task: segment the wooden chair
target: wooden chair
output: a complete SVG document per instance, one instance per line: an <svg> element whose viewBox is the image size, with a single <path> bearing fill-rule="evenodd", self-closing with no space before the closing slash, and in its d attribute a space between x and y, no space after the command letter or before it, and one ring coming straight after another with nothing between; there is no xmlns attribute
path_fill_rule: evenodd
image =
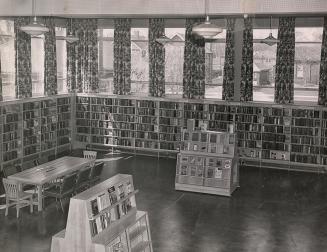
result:
<svg viewBox="0 0 327 252"><path fill-rule="evenodd" d="M62 201L62 199L66 198L74 193L76 183L76 179L77 175L76 173L72 174L71 174L64 177L62 183L58 185L56 184L55 184L44 190L43 195L45 197L52 197L56 198L56 203L58 200L59 199L62 211L64 212Z"/></svg>
<svg viewBox="0 0 327 252"><path fill-rule="evenodd" d="M95 163L97 155L97 152L96 151L92 151L84 150L83 153L84 158L87 159L91 160L92 161L90 166L93 167Z"/></svg>
<svg viewBox="0 0 327 252"><path fill-rule="evenodd" d="M89 186L89 179L91 170L90 166L89 168L83 169L78 172L77 176L75 189L75 193L77 193L84 190L85 189Z"/></svg>
<svg viewBox="0 0 327 252"><path fill-rule="evenodd" d="M98 162L100 163L96 163L91 169L90 177L89 180L89 184L90 186L95 184L100 181L101 174L104 166L104 162Z"/></svg>
<svg viewBox="0 0 327 252"><path fill-rule="evenodd" d="M5 189L6 199L6 205L5 216L9 215L8 214L8 210L10 206L16 205L17 219L19 216L19 209L27 206L30 206L30 212L33 213L33 194L24 192L25 191L20 190L19 186L19 182L16 181L3 178L3 184Z"/></svg>

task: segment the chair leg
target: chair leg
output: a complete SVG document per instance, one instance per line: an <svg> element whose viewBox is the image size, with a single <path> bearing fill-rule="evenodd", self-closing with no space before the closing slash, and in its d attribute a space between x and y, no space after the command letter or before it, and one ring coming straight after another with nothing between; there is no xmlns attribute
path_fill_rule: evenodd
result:
<svg viewBox="0 0 327 252"><path fill-rule="evenodd" d="M64 213L64 207L63 209L62 199L60 199L61 208L63 213Z"/></svg>
<svg viewBox="0 0 327 252"><path fill-rule="evenodd" d="M6 203L5 216L9 215L8 214L9 205L9 201L10 200L6 199Z"/></svg>
<svg viewBox="0 0 327 252"><path fill-rule="evenodd" d="M33 213L33 197L31 197L30 200L30 213Z"/></svg>
<svg viewBox="0 0 327 252"><path fill-rule="evenodd" d="M20 207L19 206L19 202L17 202L16 208L17 216L15 217L19 218Z"/></svg>

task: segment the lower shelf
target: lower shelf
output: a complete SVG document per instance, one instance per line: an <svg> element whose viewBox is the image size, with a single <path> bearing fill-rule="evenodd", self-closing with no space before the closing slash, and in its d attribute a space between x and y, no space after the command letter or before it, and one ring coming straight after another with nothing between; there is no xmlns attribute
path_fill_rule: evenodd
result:
<svg viewBox="0 0 327 252"><path fill-rule="evenodd" d="M231 188L227 189L223 188L211 187L202 186L185 184L175 183L175 189L177 190L193 192L205 193L210 194L226 196L231 196L232 194L238 186L232 186Z"/></svg>

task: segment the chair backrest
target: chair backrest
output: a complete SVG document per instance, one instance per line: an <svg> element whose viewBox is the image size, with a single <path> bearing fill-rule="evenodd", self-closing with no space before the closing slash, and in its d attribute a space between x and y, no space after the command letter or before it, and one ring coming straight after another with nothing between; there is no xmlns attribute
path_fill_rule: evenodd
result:
<svg viewBox="0 0 327 252"><path fill-rule="evenodd" d="M88 181L90 175L91 169L92 168L85 168L87 169L80 170L77 175L76 186L78 186L84 182Z"/></svg>
<svg viewBox="0 0 327 252"><path fill-rule="evenodd" d="M99 162L101 163L96 163L92 169L91 171L90 178L90 179L94 179L95 178L100 177L101 174L104 166L104 162Z"/></svg>
<svg viewBox="0 0 327 252"><path fill-rule="evenodd" d="M95 160L97 156L97 152L95 151L90 151L84 150L83 153L84 158L88 159Z"/></svg>
<svg viewBox="0 0 327 252"><path fill-rule="evenodd" d="M3 167L3 173L5 178L7 178L9 176L14 174L18 172L16 167L14 166L10 166L6 167Z"/></svg>
<svg viewBox="0 0 327 252"><path fill-rule="evenodd" d="M62 194L70 192L74 190L75 189L76 181L77 174L76 173L68 175L63 178L63 181L60 188L60 193Z"/></svg>
<svg viewBox="0 0 327 252"><path fill-rule="evenodd" d="M19 183L17 181L4 178L3 179L3 184L5 189L5 193L7 198L16 199L18 198L19 187Z"/></svg>

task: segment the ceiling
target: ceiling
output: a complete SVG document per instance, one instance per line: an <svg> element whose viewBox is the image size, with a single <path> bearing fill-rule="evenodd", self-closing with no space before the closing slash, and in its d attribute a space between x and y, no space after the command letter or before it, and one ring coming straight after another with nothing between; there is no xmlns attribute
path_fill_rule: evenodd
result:
<svg viewBox="0 0 327 252"><path fill-rule="evenodd" d="M36 15L41 16L83 17L122 17L149 17L153 16L160 17L169 17L204 16L205 12L205 0L110 0L36 0ZM327 0L208 0L208 13L212 16L242 15L245 13L252 15L277 15L290 14L314 16L318 15L327 14ZM30 16L32 13L32 0L0 0L0 16Z"/></svg>

